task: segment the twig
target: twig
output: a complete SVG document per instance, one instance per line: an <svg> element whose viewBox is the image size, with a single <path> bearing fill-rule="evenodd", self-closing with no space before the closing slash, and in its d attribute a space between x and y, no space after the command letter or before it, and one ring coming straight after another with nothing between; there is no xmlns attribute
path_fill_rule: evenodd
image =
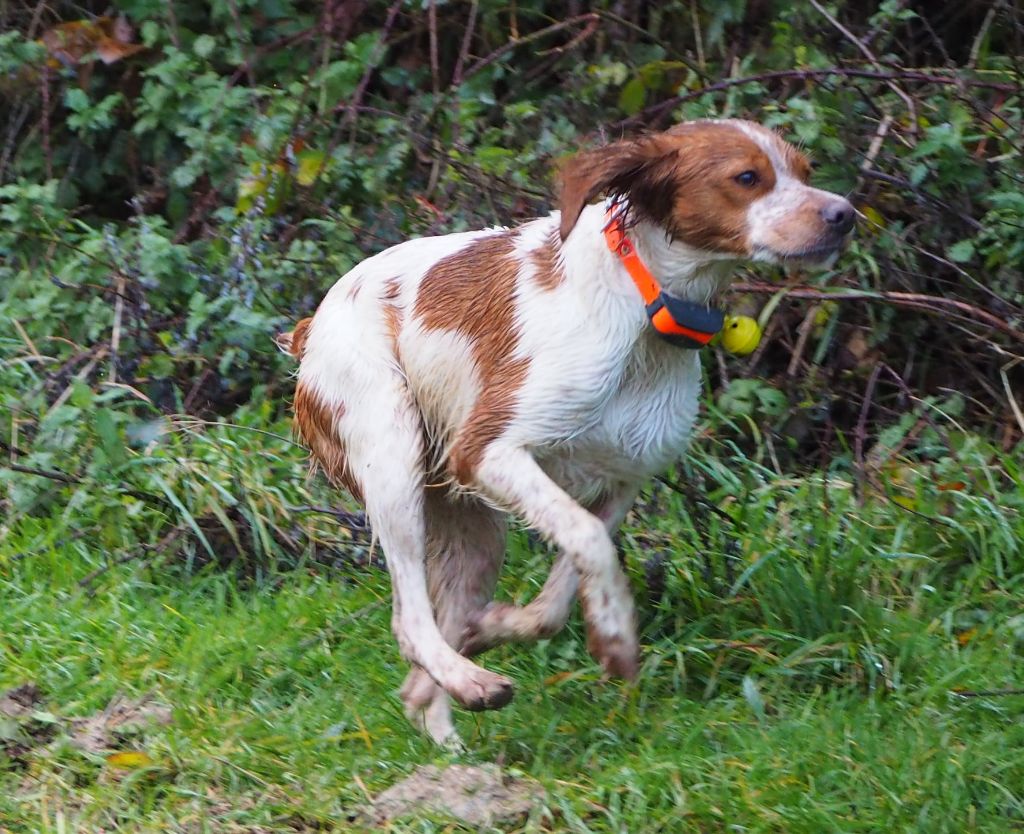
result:
<svg viewBox="0 0 1024 834"><path fill-rule="evenodd" d="M57 471L40 469L35 467L26 466L11 462L0 464L0 468L8 469L14 472L36 476L60 482L65 484L74 485L80 484L81 480Z"/></svg>
<svg viewBox="0 0 1024 834"><path fill-rule="evenodd" d="M798 338L791 357L787 370L787 376L792 377L796 375L808 340L811 332L813 328L814 320L821 306L820 302L810 306L805 316L798 329Z"/></svg>
<svg viewBox="0 0 1024 834"><path fill-rule="evenodd" d="M349 104L337 106L334 110L346 109L338 129L332 137L324 156L325 161L330 158L340 139L340 132L347 124L353 124L349 142L355 141L355 121L360 111L360 106L373 74L382 59L388 47L387 40L402 4L402 0L395 0L389 8L381 34L376 56L368 62Z"/></svg>
<svg viewBox="0 0 1024 834"><path fill-rule="evenodd" d="M861 176L865 174L872 169L874 162L878 155L882 147L884 140L893 121L893 117L889 113L885 113L874 135L860 167Z"/></svg>
<svg viewBox="0 0 1024 834"><path fill-rule="evenodd" d="M822 16L860 51L876 69L881 69L881 65L873 52L847 28L842 24L816 0L808 0L811 4ZM913 99L893 81L888 81L887 85L904 101L910 116L909 130L913 134L917 129L917 110Z"/></svg>
<svg viewBox="0 0 1024 834"><path fill-rule="evenodd" d="M463 37L459 55L453 72L451 86L456 87L461 83L463 70L466 61L469 53L475 28L479 4L479 0L472 0L468 19Z"/></svg>
<svg viewBox="0 0 1024 834"><path fill-rule="evenodd" d="M48 411L51 412L61 407L73 393L74 383L83 381L95 368L100 361L108 354L108 348L104 345L94 352L91 358L78 372L53 403Z"/></svg>
<svg viewBox="0 0 1024 834"><path fill-rule="evenodd" d="M858 501L863 500L863 489L866 473L864 458L864 446L867 436L866 424L872 402L877 381L882 369L880 363L873 368L867 384L858 421L855 430L855 476L856 493Z"/></svg>
<svg viewBox="0 0 1024 834"><path fill-rule="evenodd" d="M437 95L440 91L437 21L436 0L429 0L427 9L428 15L429 50L433 93Z"/></svg>
<svg viewBox="0 0 1024 834"><path fill-rule="evenodd" d="M906 382L895 370L883 362L879 366L888 373L896 382L904 396L911 402L919 403L922 407L921 415L923 420L942 438L952 459L959 464L961 461L953 443L944 427L940 426L933 420L925 402L915 395Z"/></svg>
<svg viewBox="0 0 1024 834"><path fill-rule="evenodd" d="M862 168L860 177L877 180L901 187L911 191L920 202L929 203L955 216L975 231L981 231L985 227L980 222L958 210L933 195L914 185L906 179L876 170Z"/></svg>
<svg viewBox="0 0 1024 834"><path fill-rule="evenodd" d="M282 37L268 44L258 47L250 53L243 64L238 67L229 79L226 86L229 88L234 86L243 75L249 75L255 65L257 57L269 54L308 39L314 34L314 26ZM218 106L223 99L223 94L218 102Z"/></svg>
<svg viewBox="0 0 1024 834"><path fill-rule="evenodd" d="M927 311L937 315L943 312L935 307L951 307L963 313L969 318L981 321L1017 341L1024 343L1024 332L1016 329L995 315L965 302L940 296L890 291L844 290L833 292L798 286L782 289L785 294L795 298L836 301L860 300L865 301L888 302ZM739 283L732 286L733 291L767 294L774 294L780 292L780 288L776 285L765 283Z"/></svg>
<svg viewBox="0 0 1024 834"><path fill-rule="evenodd" d="M154 557L159 555L165 549L186 530L179 526L174 528L155 544L142 544L138 548L134 548L90 572L78 581L78 586L89 589L93 582L114 567L128 562L136 558L143 553L154 553Z"/></svg>
<svg viewBox="0 0 1024 834"><path fill-rule="evenodd" d="M314 513L328 515L332 517L341 525L355 532L362 533L371 533L370 527L363 512L351 512L333 508L310 505L300 505L287 508L289 512L302 513Z"/></svg>
<svg viewBox="0 0 1024 834"><path fill-rule="evenodd" d="M110 355L110 364L108 380L109 384L115 384L117 380L117 368L119 347L121 334L124 299L125 277L119 273L116 283L115 304L111 338Z"/></svg>
<svg viewBox="0 0 1024 834"><path fill-rule="evenodd" d="M984 690L949 690L950 694L956 697L964 698L983 697L998 697L1007 696L1024 695L1024 688L1004 688L1006 689Z"/></svg>
<svg viewBox="0 0 1024 834"><path fill-rule="evenodd" d="M976 66L982 43L991 26L997 12L1002 6L1003 2L995 2L989 9L973 41L967 66L973 70Z"/></svg>
<svg viewBox="0 0 1024 834"><path fill-rule="evenodd" d="M773 71L737 78L733 78L705 86L659 102L616 124L616 129L630 124L643 123L658 117L664 112L680 104L714 92L721 92L740 85L778 80L818 80L831 77L860 78L882 81L898 80L908 82L974 87L1012 93L1016 92L1015 84L995 82L958 76L946 76L912 70L889 71L867 70L843 67L832 67L820 69L800 69Z"/></svg>
<svg viewBox="0 0 1024 834"><path fill-rule="evenodd" d="M666 57L683 64L702 80L706 82L709 77L703 64L696 65L682 52L669 43L662 42L645 28L620 15L606 9L595 9L594 13L603 19L628 29L652 41L659 47L665 50ZM698 30L695 34L698 42L698 55L702 56L701 50L703 49L698 21L696 25Z"/></svg>
<svg viewBox="0 0 1024 834"><path fill-rule="evenodd" d="M734 526L740 526L737 519L718 506L708 501L707 496L691 485L677 481L666 476L656 476L655 480L677 493L687 498L694 504L703 506L716 515Z"/></svg>
<svg viewBox="0 0 1024 834"><path fill-rule="evenodd" d="M702 71L706 69L706 65L701 27L696 0L691 0L690 6L691 18L695 42L695 46L698 59L698 63Z"/></svg>
<svg viewBox="0 0 1024 834"><path fill-rule="evenodd" d="M176 16L174 0L168 0L166 7L169 27L169 33L172 44L177 49L181 48L178 30L178 24Z"/></svg>
<svg viewBox="0 0 1024 834"><path fill-rule="evenodd" d="M884 29L891 24L891 18L885 17L880 20L860 41L865 45L870 45L874 38ZM894 8L892 9L891 14L895 14L902 11L908 0L898 0Z"/></svg>
<svg viewBox="0 0 1024 834"><path fill-rule="evenodd" d="M42 107L41 122L43 150L47 180L53 178L52 156L50 130L50 70L47 62L44 61L40 75Z"/></svg>
<svg viewBox="0 0 1024 834"><path fill-rule="evenodd" d="M1008 402L1023 436L1024 436L1024 413L1014 397L1008 376L1007 371L1022 360L1016 359L1000 368L1000 375L1007 397Z"/></svg>
<svg viewBox="0 0 1024 834"><path fill-rule="evenodd" d="M246 76L250 87L255 87L255 78L253 70L254 63L249 54L249 50L246 45L245 36L236 1L234 0L227 0L227 4L232 18L234 22L240 48L245 55L244 72Z"/></svg>
<svg viewBox="0 0 1024 834"><path fill-rule="evenodd" d="M478 72L496 61L508 52L517 47L522 46L540 39L548 35L581 23L587 23L586 31L591 32L597 29L600 17L595 13L586 13L556 23L525 36L514 38L475 63L466 71L463 80L467 79Z"/></svg>
<svg viewBox="0 0 1024 834"><path fill-rule="evenodd" d="M40 357L41 355L33 341L17 318L11 320L15 328L33 357Z"/></svg>
<svg viewBox="0 0 1024 834"><path fill-rule="evenodd" d="M72 486L85 485L86 479L55 470L47 470L10 462L0 464L0 469L6 469L23 474L27 474L52 480ZM170 503L165 497L135 489L122 487L120 491L125 494L143 501L167 508L171 507Z"/></svg>

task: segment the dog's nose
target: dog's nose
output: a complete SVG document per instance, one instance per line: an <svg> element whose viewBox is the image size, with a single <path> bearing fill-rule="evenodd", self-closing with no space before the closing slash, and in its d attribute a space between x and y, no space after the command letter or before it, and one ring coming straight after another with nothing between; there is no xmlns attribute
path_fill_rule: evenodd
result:
<svg viewBox="0 0 1024 834"><path fill-rule="evenodd" d="M820 210L820 215L827 225L837 233L845 235L853 228L855 219L854 209L850 203L845 200L831 202Z"/></svg>

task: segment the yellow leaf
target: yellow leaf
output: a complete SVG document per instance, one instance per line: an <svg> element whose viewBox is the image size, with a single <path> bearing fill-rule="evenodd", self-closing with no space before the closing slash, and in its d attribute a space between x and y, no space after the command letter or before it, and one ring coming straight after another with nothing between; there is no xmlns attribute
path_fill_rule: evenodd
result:
<svg viewBox="0 0 1024 834"><path fill-rule="evenodd" d="M822 328L828 323L837 310L838 306L835 302L823 302L816 310L813 323L816 328Z"/></svg>
<svg viewBox="0 0 1024 834"><path fill-rule="evenodd" d="M147 753L140 751L123 751L107 755L106 762L111 766L124 769L138 769L152 766L156 763Z"/></svg>
<svg viewBox="0 0 1024 834"><path fill-rule="evenodd" d="M957 640L960 646L964 646L971 641L977 636L977 628L972 628L957 635Z"/></svg>
<svg viewBox="0 0 1024 834"><path fill-rule="evenodd" d="M885 218L877 209L869 205L863 205L859 209L869 222L871 227L884 229L887 225Z"/></svg>
<svg viewBox="0 0 1024 834"><path fill-rule="evenodd" d="M253 174L239 182L236 206L236 211L241 212L248 211L255 203L258 197L264 197L265 209L269 214L273 214L280 203L280 195L287 173L287 169L284 163L276 162L269 165L262 163L254 163L249 167Z"/></svg>
<svg viewBox="0 0 1024 834"><path fill-rule="evenodd" d="M306 150L298 154L297 159L296 180L300 186L311 186L325 169L325 155L322 151Z"/></svg>
<svg viewBox="0 0 1024 834"><path fill-rule="evenodd" d="M917 503L915 499L911 497L903 495L894 495L891 499L894 503L904 508L915 512L917 508Z"/></svg>

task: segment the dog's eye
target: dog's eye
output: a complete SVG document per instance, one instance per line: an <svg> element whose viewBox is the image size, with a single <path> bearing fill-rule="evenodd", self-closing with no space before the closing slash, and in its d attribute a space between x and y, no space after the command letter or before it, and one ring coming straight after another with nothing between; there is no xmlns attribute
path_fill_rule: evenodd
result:
<svg viewBox="0 0 1024 834"><path fill-rule="evenodd" d="M758 182L758 176L756 172L751 170L747 170L739 174L734 178L737 183L745 187L750 187L754 185Z"/></svg>

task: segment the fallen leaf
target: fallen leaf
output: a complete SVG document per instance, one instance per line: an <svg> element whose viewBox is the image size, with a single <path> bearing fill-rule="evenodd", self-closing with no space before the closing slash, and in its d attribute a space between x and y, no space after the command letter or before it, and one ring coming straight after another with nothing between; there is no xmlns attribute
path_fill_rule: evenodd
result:
<svg viewBox="0 0 1024 834"><path fill-rule="evenodd" d="M136 769L149 767L155 764L154 759L146 753L141 751L123 751L107 755L106 762L111 766L123 769Z"/></svg>

